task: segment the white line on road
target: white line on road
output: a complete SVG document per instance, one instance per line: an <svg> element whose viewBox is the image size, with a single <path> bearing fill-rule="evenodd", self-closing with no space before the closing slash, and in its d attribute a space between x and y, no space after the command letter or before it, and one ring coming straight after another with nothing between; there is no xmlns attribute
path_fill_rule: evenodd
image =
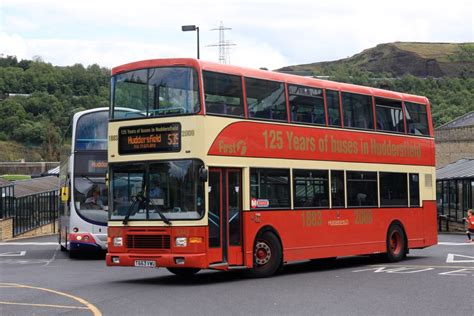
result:
<svg viewBox="0 0 474 316"><path fill-rule="evenodd" d="M438 242L438 245L442 245L459 246L474 246L474 243L458 242Z"/></svg>
<svg viewBox="0 0 474 316"><path fill-rule="evenodd" d="M474 263L474 257L470 256L455 254L448 254L447 256L446 263L461 263L459 262L466 263ZM455 259L455 257L462 258L464 259Z"/></svg>
<svg viewBox="0 0 474 316"><path fill-rule="evenodd" d="M25 256L26 252L27 251L13 251L15 252L10 252L0 253L0 257L12 257Z"/></svg>
<svg viewBox="0 0 474 316"><path fill-rule="evenodd" d="M25 260L17 259L8 259L6 260L0 260L0 264L12 264L16 265L21 264L19 265L36 264L44 264L48 263L49 260L39 259L23 259Z"/></svg>
<svg viewBox="0 0 474 316"><path fill-rule="evenodd" d="M56 242L0 242L0 246L17 245L30 245L41 246L45 246L58 245L58 243Z"/></svg>

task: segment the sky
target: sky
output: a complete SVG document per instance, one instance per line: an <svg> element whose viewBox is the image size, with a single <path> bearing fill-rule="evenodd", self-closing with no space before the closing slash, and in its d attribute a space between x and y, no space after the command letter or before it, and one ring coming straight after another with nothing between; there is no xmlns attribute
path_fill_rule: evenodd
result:
<svg viewBox="0 0 474 316"><path fill-rule="evenodd" d="M0 56L14 55L19 59L31 59L36 56L54 65L65 66L80 63L84 65L98 64L109 68L130 62L147 59L178 57L197 57L196 32L182 32L181 25L197 25L200 30L201 59L218 62L218 47L212 46L219 43L219 31L211 30L219 27L220 23L231 29L224 33L226 42L236 44L230 47L229 63L245 67L276 69L284 66L334 60L348 57L381 43L400 41L435 42L474 42L474 0L389 0L206 0L128 0L0 0Z"/></svg>

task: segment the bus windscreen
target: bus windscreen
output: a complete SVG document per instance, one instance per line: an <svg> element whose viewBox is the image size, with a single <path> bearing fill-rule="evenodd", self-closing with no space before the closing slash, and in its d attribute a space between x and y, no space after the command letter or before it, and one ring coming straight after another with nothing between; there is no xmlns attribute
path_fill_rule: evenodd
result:
<svg viewBox="0 0 474 316"><path fill-rule="evenodd" d="M75 208L81 216L88 220L103 224L107 223L108 199L107 189L105 181L105 176L107 169L107 159L106 152L96 153L76 153L74 165L74 198Z"/></svg>
<svg viewBox="0 0 474 316"><path fill-rule="evenodd" d="M107 132L108 114L105 110L101 112L91 113L83 115L77 122L76 133L75 150L107 150Z"/></svg>
<svg viewBox="0 0 474 316"><path fill-rule="evenodd" d="M151 68L131 71L114 76L112 80L113 105L112 114L112 119L132 119L150 116L155 117L196 113L200 110L199 94L198 87L198 76L194 69L187 67L162 67L158 68Z"/></svg>

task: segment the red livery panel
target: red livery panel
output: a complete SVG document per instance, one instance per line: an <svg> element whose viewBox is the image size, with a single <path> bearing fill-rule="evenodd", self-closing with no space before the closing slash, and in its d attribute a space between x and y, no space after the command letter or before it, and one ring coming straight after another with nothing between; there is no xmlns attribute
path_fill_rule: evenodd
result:
<svg viewBox="0 0 474 316"><path fill-rule="evenodd" d="M251 122L236 122L224 128L214 141L208 153L210 155L249 157L335 161L416 165L431 166L435 165L433 157L433 140L428 138L412 137L340 130L323 128L315 128Z"/></svg>

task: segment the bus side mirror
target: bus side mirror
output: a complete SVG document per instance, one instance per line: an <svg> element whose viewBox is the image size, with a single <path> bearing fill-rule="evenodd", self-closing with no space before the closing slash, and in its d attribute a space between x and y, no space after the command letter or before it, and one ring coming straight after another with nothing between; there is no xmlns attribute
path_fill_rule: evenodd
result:
<svg viewBox="0 0 474 316"><path fill-rule="evenodd" d="M61 187L61 201L65 203L68 202L69 198L69 189L66 185L66 187Z"/></svg>
<svg viewBox="0 0 474 316"><path fill-rule="evenodd" d="M199 180L202 182L207 182L208 180L208 171L205 167L201 167L199 170Z"/></svg>

